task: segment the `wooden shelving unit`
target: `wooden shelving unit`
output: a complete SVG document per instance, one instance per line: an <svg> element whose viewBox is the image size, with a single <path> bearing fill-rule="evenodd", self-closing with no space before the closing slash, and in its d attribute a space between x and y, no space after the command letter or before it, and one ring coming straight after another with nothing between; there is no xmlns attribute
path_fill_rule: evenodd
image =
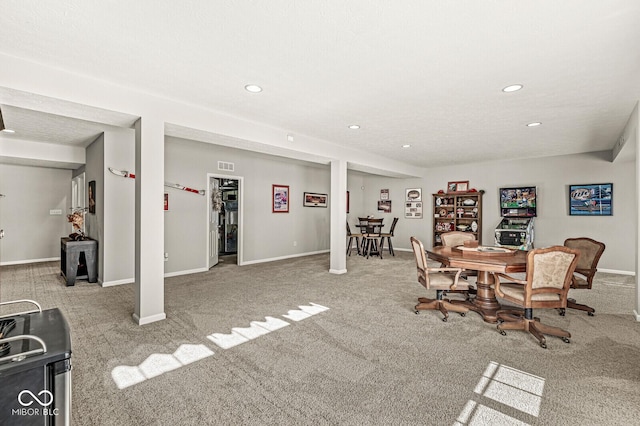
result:
<svg viewBox="0 0 640 426"><path fill-rule="evenodd" d="M436 246L442 245L440 237L440 234L452 231L461 231L473 233L481 245L482 241L482 199L484 191L476 192L453 193L439 194L433 194L433 207L432 211L433 223L433 245Z"/></svg>

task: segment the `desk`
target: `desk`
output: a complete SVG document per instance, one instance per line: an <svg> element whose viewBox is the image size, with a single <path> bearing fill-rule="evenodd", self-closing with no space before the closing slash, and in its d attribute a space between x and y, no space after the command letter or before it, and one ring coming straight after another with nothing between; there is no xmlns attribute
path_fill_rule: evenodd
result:
<svg viewBox="0 0 640 426"><path fill-rule="evenodd" d="M503 255L463 252L453 247L438 246L426 251L429 258L451 267L455 267L474 270L478 271L477 288L477 297L471 301L450 301L463 304L471 310L480 314L487 323L497 323L497 312L501 307L495 296L495 292L492 286L495 281L494 273L517 273L526 271L526 262L527 252L518 250L513 254Z"/></svg>
<svg viewBox="0 0 640 426"><path fill-rule="evenodd" d="M88 240L76 241L65 237L61 239L61 274L65 279L67 286L73 286L77 277L78 268L81 254L84 254L87 270L87 277L89 282L93 283L97 282L97 240Z"/></svg>

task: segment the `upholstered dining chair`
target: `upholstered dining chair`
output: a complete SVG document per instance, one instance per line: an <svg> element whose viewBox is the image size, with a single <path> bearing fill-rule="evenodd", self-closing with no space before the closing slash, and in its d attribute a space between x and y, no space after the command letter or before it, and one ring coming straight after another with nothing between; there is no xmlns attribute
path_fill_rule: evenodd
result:
<svg viewBox="0 0 640 426"><path fill-rule="evenodd" d="M360 240L364 235L361 233L352 233L348 222L346 224L347 230L347 234L348 240L347 245L347 249L346 253L350 256L351 255L352 245L355 238L357 253L360 254Z"/></svg>
<svg viewBox="0 0 640 426"><path fill-rule="evenodd" d="M499 310L497 315L499 323L497 327L501 334L506 335L505 331L511 329L528 331L537 338L541 347L547 348L545 334L560 337L565 343L569 343L571 335L568 331L541 323L539 318L533 316L533 308L566 308L568 293L580 254L578 250L562 246L551 247L531 250L527 255L526 280L522 280L500 273L496 274L495 289L497 295L507 301L522 307L525 311L517 310Z"/></svg>
<svg viewBox="0 0 640 426"><path fill-rule="evenodd" d="M571 289L591 289L593 280L597 270L597 265L605 249L605 244L586 237L570 238L564 241L564 246L579 250L581 255L572 278ZM576 303L575 299L568 298L567 303L567 308L575 309L587 312L588 316L594 316L595 309L586 305ZM560 308L560 315L565 316L565 308Z"/></svg>
<svg viewBox="0 0 640 426"><path fill-rule="evenodd" d="M381 239L381 232L383 225L383 219L368 219L367 231L363 233L363 241L364 253L368 259L370 255L376 255L382 258L382 253L380 241Z"/></svg>
<svg viewBox="0 0 640 426"><path fill-rule="evenodd" d="M436 299L418 298L419 303L415 307L415 313L418 314L420 310L439 310L444 316L443 321L446 322L449 316L448 311L459 312L463 317L469 309L461 305L456 305L451 303L447 300L443 299L443 292L459 289L463 289L467 287L467 282L458 280L463 269L446 267L434 268L428 267L424 247L421 241L412 236L410 239L416 262L418 282L427 289L436 289Z"/></svg>
<svg viewBox="0 0 640 426"><path fill-rule="evenodd" d="M463 245L465 241L475 241L476 237L473 233L460 231L452 231L440 234L442 245L453 247ZM467 299L470 299L472 296L477 294L476 289L471 286L469 286L468 290L456 290L451 292L464 294ZM471 276L477 276L477 271L469 270L464 270L461 274L461 278L466 279ZM445 292L446 296L449 292Z"/></svg>
<svg viewBox="0 0 640 426"><path fill-rule="evenodd" d="M384 243L385 239L387 240L389 253L395 256L394 252L391 238L395 235L394 234L395 227L399 219L400 218L396 217L393 220L392 224L391 224L389 232L379 234L381 235L380 246L380 250L383 251L384 247Z"/></svg>

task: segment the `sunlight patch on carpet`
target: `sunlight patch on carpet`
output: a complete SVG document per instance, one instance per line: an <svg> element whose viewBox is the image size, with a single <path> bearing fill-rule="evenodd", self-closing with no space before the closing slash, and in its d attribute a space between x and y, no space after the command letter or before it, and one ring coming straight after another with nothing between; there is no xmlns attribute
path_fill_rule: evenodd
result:
<svg viewBox="0 0 640 426"><path fill-rule="evenodd" d="M239 345L271 332L290 325L289 323L281 319L267 316L264 321L251 321L249 327L233 327L230 334L216 333L207 336L207 338L221 348L226 349ZM330 308L314 303L307 305L298 306L298 309L290 310L282 316L293 321L299 321L328 310Z"/></svg>
<svg viewBox="0 0 640 426"><path fill-rule="evenodd" d="M181 367L210 356L215 353L203 345L182 344L173 354L153 354L148 357L142 363L137 366L117 366L112 369L111 376L119 389L123 389L146 380L177 369Z"/></svg>
<svg viewBox="0 0 640 426"><path fill-rule="evenodd" d="M530 416L539 417L545 383L545 379L517 369L494 362L490 362L473 391L477 394L518 410ZM476 401L470 400L466 404L457 420L456 425L505 424L528 424L500 412L477 403Z"/></svg>

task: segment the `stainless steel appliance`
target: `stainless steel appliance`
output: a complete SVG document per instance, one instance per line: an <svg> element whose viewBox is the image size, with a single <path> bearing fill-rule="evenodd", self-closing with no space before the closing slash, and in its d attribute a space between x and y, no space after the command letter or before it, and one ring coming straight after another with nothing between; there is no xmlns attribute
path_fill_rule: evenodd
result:
<svg viewBox="0 0 640 426"><path fill-rule="evenodd" d="M59 309L42 310L35 301L15 301L1 303L0 305L19 302L35 303L37 310L0 317L0 425L69 425L71 417L71 344L68 323Z"/></svg>

